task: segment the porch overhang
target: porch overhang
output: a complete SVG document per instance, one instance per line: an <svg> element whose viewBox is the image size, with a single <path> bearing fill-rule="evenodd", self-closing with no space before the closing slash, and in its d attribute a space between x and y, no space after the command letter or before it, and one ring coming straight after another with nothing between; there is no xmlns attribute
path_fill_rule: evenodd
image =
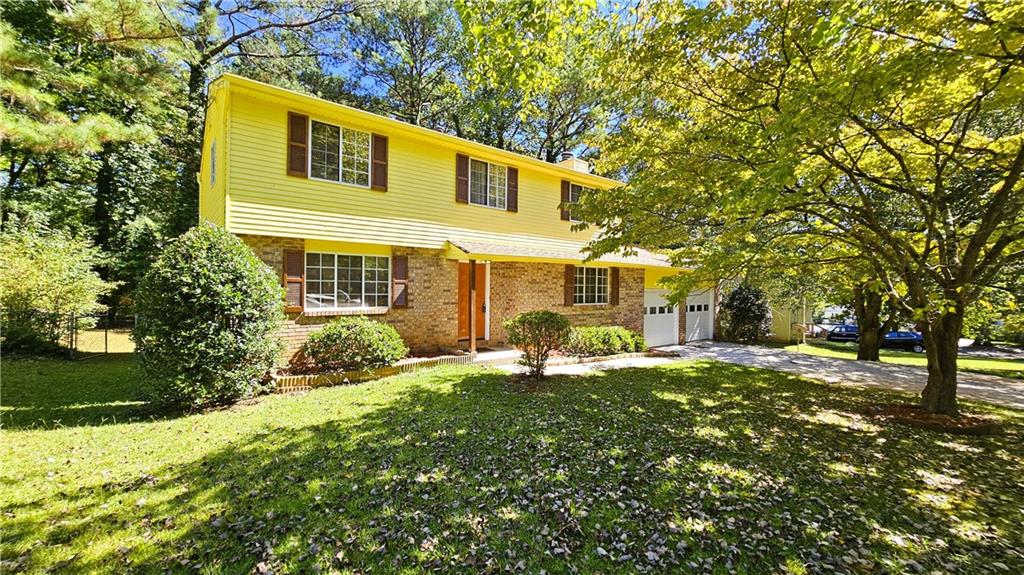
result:
<svg viewBox="0 0 1024 575"><path fill-rule="evenodd" d="M546 240L542 243L486 241L455 238L449 238L445 244L445 257L456 261L500 261L546 263L581 265L601 265L621 267L675 269L666 257L640 248L635 249L635 255L609 254L589 260L584 250L584 244Z"/></svg>

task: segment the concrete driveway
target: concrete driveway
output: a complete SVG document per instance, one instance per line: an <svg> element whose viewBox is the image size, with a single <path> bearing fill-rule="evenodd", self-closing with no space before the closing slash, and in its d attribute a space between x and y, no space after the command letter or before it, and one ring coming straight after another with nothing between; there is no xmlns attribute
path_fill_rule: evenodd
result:
<svg viewBox="0 0 1024 575"><path fill-rule="evenodd" d="M775 348L708 342L664 347L658 350L673 353L684 359L708 359L747 366L765 368L799 375L829 383L900 390L919 394L924 388L927 378L926 368L919 367L814 356ZM958 379L958 396L1020 409L1024 409L1024 381L988 375L960 372Z"/></svg>

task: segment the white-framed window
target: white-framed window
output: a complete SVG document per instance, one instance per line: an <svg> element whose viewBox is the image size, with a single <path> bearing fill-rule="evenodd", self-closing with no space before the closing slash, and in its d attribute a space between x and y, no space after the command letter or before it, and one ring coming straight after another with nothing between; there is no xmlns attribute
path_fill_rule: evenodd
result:
<svg viewBox="0 0 1024 575"><path fill-rule="evenodd" d="M305 277L306 293L305 308L312 309L357 308L366 307L388 307L390 300L390 258L386 256L370 256L307 252L305 256Z"/></svg>
<svg viewBox="0 0 1024 575"><path fill-rule="evenodd" d="M609 268L577 266L575 270L575 278L573 296L573 303L578 305L595 304L607 304L609 300Z"/></svg>
<svg viewBox="0 0 1024 575"><path fill-rule="evenodd" d="M687 312L694 312L709 311L709 304L691 304L687 306Z"/></svg>
<svg viewBox="0 0 1024 575"><path fill-rule="evenodd" d="M507 195L507 167L474 159L470 159L470 168L469 203L502 209L506 209Z"/></svg>
<svg viewBox="0 0 1024 575"><path fill-rule="evenodd" d="M331 181L360 186L368 187L370 179L371 139L370 133L317 121L311 120L309 149L310 173L311 178Z"/></svg>
<svg viewBox="0 0 1024 575"><path fill-rule="evenodd" d="M581 196L591 191L591 188L586 188L578 184L570 183L569 187L568 208L570 222L571 221L577 222L581 220L573 216L572 211L572 205L576 204L580 201Z"/></svg>

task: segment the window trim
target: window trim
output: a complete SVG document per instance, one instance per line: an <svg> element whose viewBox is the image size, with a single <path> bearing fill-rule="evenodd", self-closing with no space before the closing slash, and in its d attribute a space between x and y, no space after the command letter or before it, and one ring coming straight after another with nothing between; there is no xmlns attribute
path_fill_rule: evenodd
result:
<svg viewBox="0 0 1024 575"><path fill-rule="evenodd" d="M485 160L481 158L470 155L465 155L468 159L467 204L480 207L489 208L501 211L508 211L508 165L498 163ZM473 201L473 190L472 165L474 160L483 163L488 166L487 174L488 182L485 186L485 188L489 186L490 165L503 167L506 172L504 191L505 207L493 206L486 204L481 204ZM485 190L485 198L486 196L486 188Z"/></svg>
<svg viewBox="0 0 1024 575"><path fill-rule="evenodd" d="M611 275L609 267L597 266L574 266L573 302L573 306L609 306L611 298ZM601 302L576 302L576 290L577 284L575 279L579 277L575 270L588 269L604 270L606 276L604 296L605 301ZM584 281L584 299L586 296L586 282ZM584 273L584 280L585 280L585 271Z"/></svg>
<svg viewBox="0 0 1024 575"><path fill-rule="evenodd" d="M303 291L303 311L315 314L329 314L333 312L345 312L355 314L359 311L368 311L385 309L389 311L392 309L392 255L386 255L351 253L322 251L305 251L303 257L303 272L306 285ZM306 258L310 254L327 255L353 257L360 257L363 261L362 269L364 274L361 280L361 289L364 300L366 295L365 258L370 257L385 258L387 262L387 275L386 283L387 287L386 306L381 306L362 305L358 306L337 306L337 259L335 259L335 268L334 276L336 305L332 307L308 307L305 302L308 295L308 267ZM313 281L323 281L318 279Z"/></svg>
<svg viewBox="0 0 1024 575"><path fill-rule="evenodd" d="M373 132L368 131L335 123L311 116L307 120L307 167L308 179L318 181L364 189L372 189L373 165L372 149L373 139ZM339 146L338 150L339 164L339 180L332 180L324 178L314 177L312 169L313 150L312 145L312 123L315 122L339 128ZM367 144L367 185L341 181L343 155L342 151L344 143L343 133L345 129L364 133L369 136ZM361 255L359 254L338 254L342 255ZM318 253L328 253L326 252L314 252Z"/></svg>

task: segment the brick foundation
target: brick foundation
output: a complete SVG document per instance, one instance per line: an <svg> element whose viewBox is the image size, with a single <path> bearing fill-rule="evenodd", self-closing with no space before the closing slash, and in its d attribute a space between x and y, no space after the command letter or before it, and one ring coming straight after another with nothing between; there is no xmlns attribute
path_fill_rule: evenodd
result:
<svg viewBox="0 0 1024 575"><path fill-rule="evenodd" d="M620 268L619 305L564 306L564 265L515 262L492 262L490 266L490 345L505 344L506 334L501 321L520 312L545 309L565 314L573 325L616 325L643 332L644 270L632 268ZM391 309L369 317L394 326L414 353L425 353L458 347L457 333L458 263L444 258L442 251L394 246L392 250L393 255L407 255L409 259L408 307ZM241 239L268 265L281 277L283 270L284 249L304 249L304 240L263 236L240 235ZM291 358L310 334L336 316L317 316L309 314L290 314L282 326L281 336L285 343L285 361ZM680 320L681 342L685 337L685 312L681 309Z"/></svg>

